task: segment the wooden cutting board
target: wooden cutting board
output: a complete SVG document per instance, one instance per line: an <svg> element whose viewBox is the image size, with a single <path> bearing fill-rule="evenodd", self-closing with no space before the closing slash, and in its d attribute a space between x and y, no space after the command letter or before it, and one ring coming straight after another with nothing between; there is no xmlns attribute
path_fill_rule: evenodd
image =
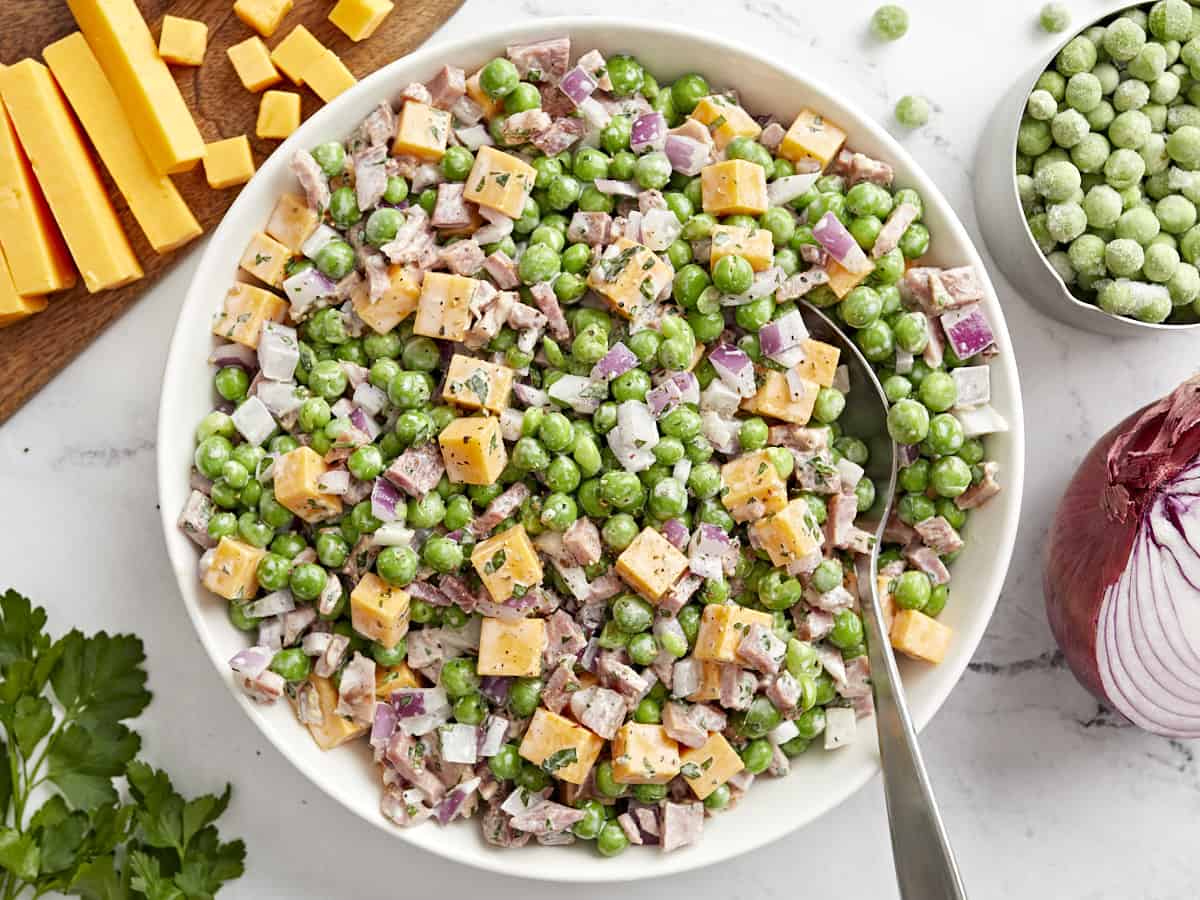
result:
<svg viewBox="0 0 1200 900"><path fill-rule="evenodd" d="M103 173L115 206L146 274L129 286L89 295L80 283L74 289L51 296L49 308L16 325L0 330L0 420L2 424L190 250L186 247L161 257L151 249L110 179ZM246 90L239 81L226 54L226 48L255 34L232 13L232 0L139 0L139 5L157 39L160 19L166 14L201 20L209 25L207 52L201 67L171 67L206 142L246 133L259 166L280 142L259 140L254 134L260 95ZM336 52L359 79L416 48L462 5L463 0L402 0L370 39L356 44L327 20L333 0L299 0L267 44L271 48L297 24L303 24L326 46ZM12 64L26 57L39 57L43 47L77 29L69 10L62 0L7 5L5 26L0 32L0 63ZM211 232L233 201L239 189L211 190L205 182L202 166L173 178L204 231ZM277 88L301 93L305 119L320 107L320 100L307 89L296 88L285 79Z"/></svg>

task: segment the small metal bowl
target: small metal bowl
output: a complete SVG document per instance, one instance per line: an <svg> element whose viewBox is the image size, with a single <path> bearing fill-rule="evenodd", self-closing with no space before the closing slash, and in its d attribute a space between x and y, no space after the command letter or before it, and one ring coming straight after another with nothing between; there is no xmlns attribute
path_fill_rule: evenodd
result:
<svg viewBox="0 0 1200 900"><path fill-rule="evenodd" d="M1107 3L1110 9L1079 28L1073 29L1021 79L997 105L977 148L974 187L976 211L987 247L1003 272L1028 300L1044 313L1069 325L1113 337L1147 336L1157 332L1187 332L1200 327L1200 322L1181 324L1147 323L1106 313L1097 306L1075 297L1039 248L1028 227L1017 190L1015 166L1017 130L1022 118L1027 100L1038 78L1068 42L1083 31L1128 7L1128 2Z"/></svg>

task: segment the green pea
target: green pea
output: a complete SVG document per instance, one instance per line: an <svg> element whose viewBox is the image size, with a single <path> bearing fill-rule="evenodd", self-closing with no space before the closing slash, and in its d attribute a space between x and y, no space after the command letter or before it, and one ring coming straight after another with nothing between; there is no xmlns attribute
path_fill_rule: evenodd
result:
<svg viewBox="0 0 1200 900"><path fill-rule="evenodd" d="M402 203L407 198L409 191L409 187L408 183L402 176L396 175L390 175L387 180L383 198L384 202L395 205Z"/></svg>
<svg viewBox="0 0 1200 900"><path fill-rule="evenodd" d="M293 683L303 681L308 678L311 670L311 664L308 656L299 648L279 650L274 656L269 666L270 670L280 675L288 681Z"/></svg>
<svg viewBox="0 0 1200 900"><path fill-rule="evenodd" d="M741 294L749 289L753 281L753 270L749 262L743 257L737 254L731 254L720 258L712 270L712 277L714 285L723 293L732 294Z"/></svg>
<svg viewBox="0 0 1200 900"><path fill-rule="evenodd" d="M699 413L687 406L679 406L664 416L659 422L660 430L662 434L678 438L685 442L699 435L701 426L701 422Z"/></svg>
<svg viewBox="0 0 1200 900"><path fill-rule="evenodd" d="M378 642L372 642L370 649L371 656L378 665L388 667L397 666L405 661L407 654L407 642L405 638L401 638L392 648Z"/></svg>
<svg viewBox="0 0 1200 900"><path fill-rule="evenodd" d="M671 163L666 154L660 151L651 151L638 157L634 167L633 178L642 189L660 189L666 186L670 180L672 169Z"/></svg>
<svg viewBox="0 0 1200 900"><path fill-rule="evenodd" d="M342 174L345 166L345 151L343 145L336 141L329 141L316 146L311 150L311 154L326 176L332 178Z"/></svg>
<svg viewBox="0 0 1200 900"><path fill-rule="evenodd" d="M513 115L517 113L539 108L541 104L541 95L536 86L527 82L519 82L504 98L504 110L507 115Z"/></svg>
<svg viewBox="0 0 1200 900"><path fill-rule="evenodd" d="M597 849L602 856L611 857L618 855L628 848L629 840L622 828L616 821L610 821L605 824L598 835L596 843Z"/></svg>
<svg viewBox="0 0 1200 900"><path fill-rule="evenodd" d="M745 768L748 773L757 775L763 773L769 766L774 753L771 744L764 739L760 738L748 743L742 750L740 754Z"/></svg>
<svg viewBox="0 0 1200 900"><path fill-rule="evenodd" d="M508 699L508 707L514 716L522 719L532 715L536 709L540 700L543 684L541 680L537 678L522 677L515 680L510 687Z"/></svg>
<svg viewBox="0 0 1200 900"><path fill-rule="evenodd" d="M861 618L852 610L844 609L834 615L834 626L829 636L829 641L842 650L862 643L863 637L863 626Z"/></svg>
<svg viewBox="0 0 1200 900"><path fill-rule="evenodd" d="M302 563L291 570L289 582L291 591L298 598L306 601L315 599L324 587L327 581L325 570L320 566L313 563Z"/></svg>
<svg viewBox="0 0 1200 900"><path fill-rule="evenodd" d="M643 68L637 60L627 55L614 55L607 60L606 66L608 75L613 87L613 93L617 96L630 96L642 90L646 76Z"/></svg>
<svg viewBox="0 0 1200 900"><path fill-rule="evenodd" d="M550 776L539 767L528 762L524 762L515 780L517 786L532 793L536 793L546 788L550 782Z"/></svg>
<svg viewBox="0 0 1200 900"><path fill-rule="evenodd" d="M930 483L936 493L941 497L952 498L960 496L971 484L971 471L969 466L960 458L956 456L946 456L933 463L930 473Z"/></svg>
<svg viewBox="0 0 1200 900"><path fill-rule="evenodd" d="M558 254L552 247L539 243L528 246L518 265L518 273L523 283L530 285L545 281L549 281L557 275L561 269L561 260Z"/></svg>
<svg viewBox="0 0 1200 900"><path fill-rule="evenodd" d="M641 666L647 666L653 663L659 652L659 648L654 636L648 633L640 633L631 638L627 646L627 652L634 664Z"/></svg>
<svg viewBox="0 0 1200 900"><path fill-rule="evenodd" d="M710 93L709 85L702 75L692 73L680 77L672 84L670 92L673 105L675 110L684 115L690 114L701 99Z"/></svg>
<svg viewBox="0 0 1200 900"><path fill-rule="evenodd" d="M263 556L256 568L256 573L259 584L270 591L277 591L287 588L290 574L290 563L288 559L276 553L271 552Z"/></svg>
<svg viewBox="0 0 1200 900"><path fill-rule="evenodd" d="M522 762L517 746L511 743L505 743L497 753L488 759L488 766L495 777L501 781L515 778L520 771Z"/></svg>
<svg viewBox="0 0 1200 900"><path fill-rule="evenodd" d="M443 667L440 678L441 683L447 694L452 699L456 699L474 694L480 689L480 679L476 671L476 665L472 657L459 657L447 661Z"/></svg>
<svg viewBox="0 0 1200 900"><path fill-rule="evenodd" d="M280 555L289 560L293 559L296 555L304 550L307 545L303 537L295 532L289 532L276 535L270 546L272 552Z"/></svg>
<svg viewBox="0 0 1200 900"><path fill-rule="evenodd" d="M629 634L635 634L646 631L651 626L653 619L653 610L646 601L632 594L624 594L617 598L612 607L613 620L621 630Z"/></svg>
<svg viewBox="0 0 1200 900"><path fill-rule="evenodd" d="M546 190L546 198L551 209L558 210L566 210L579 200L582 190L582 186L579 180L570 175L562 174L553 178Z"/></svg>
<svg viewBox="0 0 1200 900"><path fill-rule="evenodd" d="M597 764L595 778L596 788L602 795L611 798L619 798L625 795L628 786L615 781L611 761L605 760Z"/></svg>
<svg viewBox="0 0 1200 900"><path fill-rule="evenodd" d="M422 372L411 371L400 371L389 385L387 391L389 399L394 405L404 410L419 409L428 405L431 393L428 381Z"/></svg>
<svg viewBox="0 0 1200 900"><path fill-rule="evenodd" d="M389 584L397 586L406 586L415 578L418 565L418 559L415 551L408 547L386 547L380 553L375 562L375 568L378 575Z"/></svg>
<svg viewBox="0 0 1200 900"><path fill-rule="evenodd" d="M330 198L329 213L335 225L344 229L360 221L362 214L358 206L354 189L348 186L342 186L333 191Z"/></svg>

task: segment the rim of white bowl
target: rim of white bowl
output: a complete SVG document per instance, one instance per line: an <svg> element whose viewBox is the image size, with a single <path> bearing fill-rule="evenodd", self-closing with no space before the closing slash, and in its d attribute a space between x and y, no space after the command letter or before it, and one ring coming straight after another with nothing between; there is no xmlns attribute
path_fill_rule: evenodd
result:
<svg viewBox="0 0 1200 900"><path fill-rule="evenodd" d="M188 290L169 345L159 406L158 447L165 447L170 414L164 414L182 366L174 363L185 335L184 313L196 303L211 303L211 294L201 282L206 269L230 263L217 257L223 233L233 229L253 202L254 183L266 181L268 172L284 165L293 148L310 144L340 107L374 93L400 69L422 72L487 47L500 48L510 43L584 31L630 32L697 45L697 51L746 56L803 85L823 102L841 108L857 129L865 130L886 147L890 159L903 165L927 202L931 197L945 213L946 223L970 262L982 275L1001 357L991 363L1003 366L1012 391L1011 425L1012 463L1004 475L1004 490L1013 497L1006 507L987 588L969 628L959 631L950 657L938 667L945 675L920 708L912 709L915 727L921 731L940 709L967 666L993 614L1011 558L1019 516L1024 476L1024 425L1019 377L1003 310L979 252L949 202L911 155L860 106L811 76L769 54L751 51L704 30L652 21L593 16L574 16L540 19L455 40L442 41L435 35L418 49L377 70L318 111L270 155L231 206L212 234ZM262 711L227 677L228 661L208 634L196 601L197 586L194 545L186 543L186 559L176 559L176 511L159 503L167 551L196 634L231 695L279 752L309 780L353 814L388 834L451 861L496 873L543 881L610 883L668 876L713 865L777 841L842 804L879 771L877 757L844 780L824 801L793 820L772 822L749 845L729 848L714 841L701 841L700 853L678 852L669 855L641 852L638 860L605 860L599 857L589 866L572 854L569 873L557 866L545 872L522 865L520 849L467 858L450 842L426 838L419 833L430 828L399 829L377 813L369 817L327 783L320 770L305 763L292 750L293 741L278 734L265 722ZM161 501L180 472L158 453L158 490Z"/></svg>

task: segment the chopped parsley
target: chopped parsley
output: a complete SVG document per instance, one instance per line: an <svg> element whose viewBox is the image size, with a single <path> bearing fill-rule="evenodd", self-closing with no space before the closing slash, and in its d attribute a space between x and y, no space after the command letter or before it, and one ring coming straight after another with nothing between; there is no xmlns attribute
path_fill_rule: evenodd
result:
<svg viewBox="0 0 1200 900"><path fill-rule="evenodd" d="M554 752L543 761L541 765L542 770L548 774L552 774L565 767L575 764L578 760L578 755L576 749L572 747L568 747Z"/></svg>

